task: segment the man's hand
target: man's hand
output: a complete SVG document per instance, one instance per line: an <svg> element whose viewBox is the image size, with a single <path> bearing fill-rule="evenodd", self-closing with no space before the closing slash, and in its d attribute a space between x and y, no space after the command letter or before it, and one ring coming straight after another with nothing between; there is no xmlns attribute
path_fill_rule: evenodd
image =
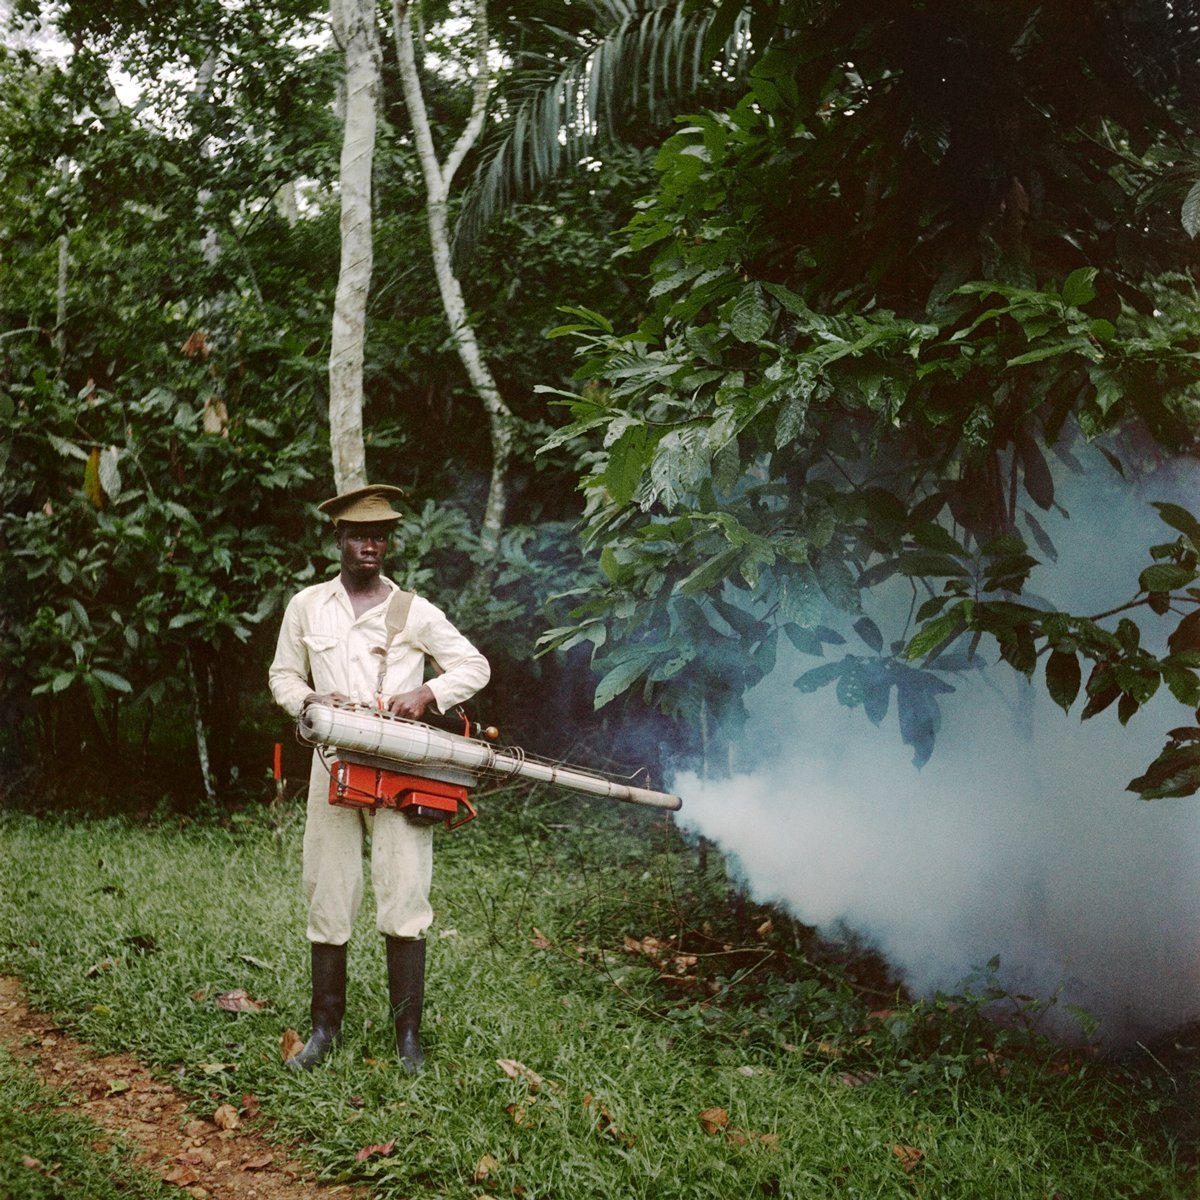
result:
<svg viewBox="0 0 1200 1200"><path fill-rule="evenodd" d="M423 716L428 705L437 703L434 694L427 684L423 684L418 688L412 691L395 695L390 698L387 704L387 709L394 715L414 720L420 720Z"/></svg>
<svg viewBox="0 0 1200 1200"><path fill-rule="evenodd" d="M317 703L328 705L347 702L348 698L343 694L335 692L324 694L311 693L305 697L302 706L302 710L310 704Z"/></svg>

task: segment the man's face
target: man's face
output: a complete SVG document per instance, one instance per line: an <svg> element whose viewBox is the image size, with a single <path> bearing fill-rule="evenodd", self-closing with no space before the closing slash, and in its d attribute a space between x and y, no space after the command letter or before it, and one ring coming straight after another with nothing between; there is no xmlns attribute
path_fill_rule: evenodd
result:
<svg viewBox="0 0 1200 1200"><path fill-rule="evenodd" d="M390 523L356 523L342 522L337 527L335 541L340 551L341 569L354 577L363 580L379 574L386 553L392 530Z"/></svg>

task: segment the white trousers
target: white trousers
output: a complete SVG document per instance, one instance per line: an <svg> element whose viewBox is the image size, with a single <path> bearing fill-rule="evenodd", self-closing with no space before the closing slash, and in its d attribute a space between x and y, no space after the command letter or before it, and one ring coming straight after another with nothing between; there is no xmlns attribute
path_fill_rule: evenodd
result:
<svg viewBox="0 0 1200 1200"><path fill-rule="evenodd" d="M315 751L311 768L303 849L303 888L308 903L307 938L312 942L340 945L349 941L363 898L363 833L369 834L371 847L371 875L376 903L376 927L384 935L406 938L423 937L433 918L429 897L432 874L433 826L416 826L395 809L380 809L374 815L328 803L330 773L320 751Z"/></svg>

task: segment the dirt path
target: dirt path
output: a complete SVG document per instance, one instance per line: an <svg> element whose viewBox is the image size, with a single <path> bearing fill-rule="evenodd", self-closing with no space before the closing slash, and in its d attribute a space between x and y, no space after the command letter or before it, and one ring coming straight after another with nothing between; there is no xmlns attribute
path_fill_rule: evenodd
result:
<svg viewBox="0 0 1200 1200"><path fill-rule="evenodd" d="M240 1112L227 1105L201 1120L189 1110L190 1098L156 1077L138 1061L122 1055L100 1057L64 1033L50 1016L30 1010L20 980L0 975L0 1042L36 1073L46 1086L66 1089L76 1097L72 1108L105 1130L120 1134L134 1147L137 1165L173 1184L197 1200L365 1200L366 1193L350 1186L315 1183L305 1169L249 1126L258 1112L253 1095L244 1097Z"/></svg>

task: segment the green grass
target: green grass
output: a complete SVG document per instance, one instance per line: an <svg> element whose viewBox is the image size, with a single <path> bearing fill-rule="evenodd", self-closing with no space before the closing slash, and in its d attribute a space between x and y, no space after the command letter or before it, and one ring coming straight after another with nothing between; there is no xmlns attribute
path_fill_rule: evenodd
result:
<svg viewBox="0 0 1200 1200"><path fill-rule="evenodd" d="M878 962L825 947L801 927L738 904L718 862L699 875L696 855L662 816L613 805L510 794L483 801L480 821L438 841L425 1037L430 1066L414 1081L397 1070L387 1021L383 950L368 897L351 950L346 1038L327 1068L301 1076L281 1069L277 1040L287 1026L306 1032L308 955L299 885L300 815L290 812L278 850L265 820L150 827L0 814L0 966L23 977L34 998L101 1051L131 1051L194 1092L203 1111L252 1091L279 1138L296 1138L321 1176L369 1182L377 1197L522 1198L943 1197L971 1200L1196 1196L1195 1179L1180 1171L1154 1121L1160 1093L1083 1055L1073 1060L1019 1027L996 1029L972 1000L896 1006L872 1021L867 1011L884 1003L860 984L887 989ZM227 1014L212 999L236 987L270 1003L258 1014ZM495 1060L516 1060L542 1079L510 1078ZM728 1124L708 1133L699 1114L724 1109ZM361 1148L391 1143L394 1149L356 1160ZM922 1152L906 1171L904 1147ZM677 940L655 952L649 937Z"/></svg>

